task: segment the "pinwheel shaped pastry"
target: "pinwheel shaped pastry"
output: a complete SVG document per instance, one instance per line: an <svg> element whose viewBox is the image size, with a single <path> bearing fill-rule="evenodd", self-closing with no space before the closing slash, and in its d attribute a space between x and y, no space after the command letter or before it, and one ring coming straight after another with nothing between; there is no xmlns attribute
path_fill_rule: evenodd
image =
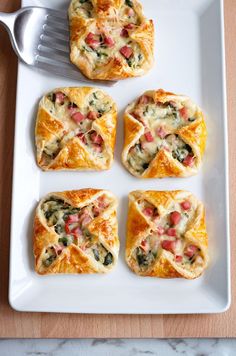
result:
<svg viewBox="0 0 236 356"><path fill-rule="evenodd" d="M113 159L116 131L117 110L115 104L111 98L100 89L85 87L79 88L64 88L56 89L44 96L40 101L37 118L35 132L37 152L37 164L44 170L102 170L110 168Z"/></svg>
<svg viewBox="0 0 236 356"><path fill-rule="evenodd" d="M127 107L124 118L125 122L125 141L122 156L122 160L125 166L131 173L137 177L142 178L184 177L191 176L197 173L200 165L205 148L207 132L203 114L199 107L191 101L188 97L166 92L162 90L155 91L147 91L139 98Z"/></svg>
<svg viewBox="0 0 236 356"><path fill-rule="evenodd" d="M68 191L57 193L51 193L41 200L36 211L34 225L34 244L35 270L40 274L73 273L105 273L111 270L117 262L119 247L116 212L117 202L115 197L109 192L105 190L85 189L74 191Z"/></svg>
<svg viewBox="0 0 236 356"><path fill-rule="evenodd" d="M146 73L151 67L153 63L154 41L154 28L152 20L148 20L144 17L141 5L138 0L72 0L69 9L70 30L71 60L87 77L92 79L107 80L121 79L129 77L140 76Z"/></svg>
<svg viewBox="0 0 236 356"><path fill-rule="evenodd" d="M203 204L196 199L193 195L185 191L135 191L129 194L129 207L127 229L126 260L130 268L138 275L166 278L182 277L189 279L193 279L200 276L206 268L208 263L208 240L205 223L205 213Z"/></svg>

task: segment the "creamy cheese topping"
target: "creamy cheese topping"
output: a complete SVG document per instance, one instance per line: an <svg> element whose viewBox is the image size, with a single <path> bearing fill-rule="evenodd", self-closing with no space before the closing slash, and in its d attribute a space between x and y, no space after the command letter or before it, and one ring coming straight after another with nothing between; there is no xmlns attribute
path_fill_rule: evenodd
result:
<svg viewBox="0 0 236 356"><path fill-rule="evenodd" d="M48 165L59 153L68 141L77 136L86 147L93 152L93 154L100 159L104 159L103 152L104 148L104 143L102 138L93 127L93 122L98 119L111 110L112 106L109 100L102 91L96 91L90 94L83 103L83 106L79 107L74 103L70 101L69 97L62 92L58 91L59 92L51 92L45 97L44 104L50 114L55 117L63 123L64 129L60 134L56 134L44 147L42 158L45 165Z"/></svg>
<svg viewBox="0 0 236 356"><path fill-rule="evenodd" d="M153 265L160 254L165 250L169 252L172 259L187 270L197 270L202 268L204 264L203 256L199 247L185 240L185 234L188 229L189 224L194 218L197 207L195 201L188 197L189 199L175 202L173 201L166 211L160 214L157 207L145 200L138 201L138 207L144 216L151 225L151 230L149 235L143 239L140 245L134 249L132 256L141 271L145 271Z"/></svg>
<svg viewBox="0 0 236 356"><path fill-rule="evenodd" d="M159 150L164 149L171 154L174 159L187 166L194 166L194 155L191 147L182 140L175 132L182 127L189 125L197 119L198 111L196 106L190 100L186 100L183 102L175 101L177 102L171 101L164 103L154 102L151 96L143 95L133 107L132 105L128 112L133 118L141 123L144 128L144 132L136 142L135 145L130 148L127 159L129 164L138 174L142 174L147 169Z"/></svg>
<svg viewBox="0 0 236 356"><path fill-rule="evenodd" d="M44 267L50 266L67 246L73 244L81 248L85 253L104 265L105 266L113 263L113 255L101 244L96 236L90 233L88 226L90 222L104 212L109 207L112 202L110 198L104 195L102 195L91 203L81 208L77 208L73 207L64 201L53 196L43 202L41 206L41 209L48 226L54 229L58 236L58 243L46 248L43 253L43 263Z"/></svg>

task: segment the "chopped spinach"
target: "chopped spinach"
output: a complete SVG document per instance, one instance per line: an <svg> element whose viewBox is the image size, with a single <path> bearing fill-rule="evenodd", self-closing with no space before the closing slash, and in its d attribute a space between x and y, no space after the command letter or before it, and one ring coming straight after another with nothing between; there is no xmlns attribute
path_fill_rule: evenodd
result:
<svg viewBox="0 0 236 356"><path fill-rule="evenodd" d="M109 251L105 257L103 264L104 265L106 266L112 263L113 261L113 257L111 253Z"/></svg>
<svg viewBox="0 0 236 356"><path fill-rule="evenodd" d="M149 163L144 163L142 166L145 171L149 166Z"/></svg>
<svg viewBox="0 0 236 356"><path fill-rule="evenodd" d="M92 252L93 250L94 257L96 261L99 261L100 260L99 253L97 249L93 249Z"/></svg>
<svg viewBox="0 0 236 356"><path fill-rule="evenodd" d="M197 119L195 118L188 118L189 123L190 122L193 122Z"/></svg>
<svg viewBox="0 0 236 356"><path fill-rule="evenodd" d="M93 93L93 95L94 99L98 100L98 98L96 94L97 93Z"/></svg>
<svg viewBox="0 0 236 356"><path fill-rule="evenodd" d="M57 224L54 228L54 229L57 234L61 234L63 232L63 228L61 224Z"/></svg>
<svg viewBox="0 0 236 356"><path fill-rule="evenodd" d="M59 238L58 241L58 242L63 244L66 248L68 246L72 243L71 239L66 238L68 237L61 237L63 238Z"/></svg>
<svg viewBox="0 0 236 356"><path fill-rule="evenodd" d="M48 95L48 99L54 103L55 103L56 99L56 97L55 93L51 93Z"/></svg>
<svg viewBox="0 0 236 356"><path fill-rule="evenodd" d="M130 7L132 8L133 6L133 2L130 0L125 0L125 4Z"/></svg>
<svg viewBox="0 0 236 356"><path fill-rule="evenodd" d="M47 259L43 261L44 266L47 267L51 265L56 258L56 255L51 255L51 256L47 258Z"/></svg>
<svg viewBox="0 0 236 356"><path fill-rule="evenodd" d="M97 50L96 54L97 52L97 57L100 58L103 56L106 57L108 57L108 54L104 52L98 52Z"/></svg>
<svg viewBox="0 0 236 356"><path fill-rule="evenodd" d="M79 0L80 4L83 4L87 2L89 0Z"/></svg>

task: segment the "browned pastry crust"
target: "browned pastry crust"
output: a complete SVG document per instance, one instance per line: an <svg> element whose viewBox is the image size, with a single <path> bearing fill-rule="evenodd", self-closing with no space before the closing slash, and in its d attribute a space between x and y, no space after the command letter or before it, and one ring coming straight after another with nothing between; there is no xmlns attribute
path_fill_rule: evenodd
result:
<svg viewBox="0 0 236 356"><path fill-rule="evenodd" d="M40 102L37 117L35 131L35 135L37 151L37 164L44 170L104 170L110 168L113 160L116 132L117 109L116 105L108 95L99 89L88 87L82 87L80 88L58 88L45 95Z"/></svg>
<svg viewBox="0 0 236 356"><path fill-rule="evenodd" d="M154 50L154 28L152 20L148 20L144 17L141 4L138 0L87 0L82 2L79 0L72 0L69 8L70 30L71 60L89 79L110 80L123 79L129 77L140 76L144 74L152 67Z"/></svg>
<svg viewBox="0 0 236 356"><path fill-rule="evenodd" d="M208 263L208 239L205 222L205 212L203 204L199 201L190 193L186 191L134 191L129 194L129 206L127 227L126 258L127 264L137 275L167 278L181 277L189 279L193 279L199 277L207 267Z"/></svg>
<svg viewBox="0 0 236 356"><path fill-rule="evenodd" d="M186 96L173 94L160 89L156 91L147 91L139 98L128 106L125 112L124 118L125 130L125 139L122 160L126 168L135 176L141 178L185 177L195 175L199 170L206 143L207 132L204 117L201 109Z"/></svg>
<svg viewBox="0 0 236 356"><path fill-rule="evenodd" d="M50 193L40 201L36 211L34 222L34 234L33 239L34 245L35 267L36 272L40 274L75 273L105 273L110 271L116 263L118 258L119 246L118 231L116 214L117 200L109 191L94 189L84 189L55 193Z"/></svg>

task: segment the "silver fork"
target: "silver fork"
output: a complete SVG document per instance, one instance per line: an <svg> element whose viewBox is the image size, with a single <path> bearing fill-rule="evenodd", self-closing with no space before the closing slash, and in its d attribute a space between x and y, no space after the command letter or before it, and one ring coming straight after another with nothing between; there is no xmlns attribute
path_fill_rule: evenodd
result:
<svg viewBox="0 0 236 356"><path fill-rule="evenodd" d="M6 28L10 36L12 45L18 57L25 63L31 66L50 73L76 80L92 83L92 81L87 78L70 62L69 51L69 25L66 11L61 11L38 7L25 7L13 13L0 13L0 21ZM111 86L116 82L112 81L98 81L105 85Z"/></svg>

